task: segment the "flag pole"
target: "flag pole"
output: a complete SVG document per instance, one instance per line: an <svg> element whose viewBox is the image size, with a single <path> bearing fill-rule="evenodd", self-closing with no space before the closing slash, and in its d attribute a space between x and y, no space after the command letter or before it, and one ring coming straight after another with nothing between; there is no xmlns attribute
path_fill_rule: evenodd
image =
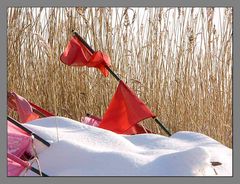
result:
<svg viewBox="0 0 240 184"><path fill-rule="evenodd" d="M48 175L43 172L42 172L39 170L31 166L28 168L33 172L43 177L48 177Z"/></svg>
<svg viewBox="0 0 240 184"><path fill-rule="evenodd" d="M90 46L76 31L72 30L73 35L77 37L79 40L81 42L88 48L91 53L94 53L95 52ZM172 135L170 131L165 127L157 117L155 117L153 118L156 123L170 136ZM113 75L113 77L118 81L122 80L111 70L111 68L106 65L105 64L105 68Z"/></svg>
<svg viewBox="0 0 240 184"><path fill-rule="evenodd" d="M37 135L33 132L22 125L18 122L12 118L8 116L7 115L7 120L9 121L24 131L30 135L33 135L34 137L35 138L41 142L45 145L49 147L50 145L50 143L45 140Z"/></svg>

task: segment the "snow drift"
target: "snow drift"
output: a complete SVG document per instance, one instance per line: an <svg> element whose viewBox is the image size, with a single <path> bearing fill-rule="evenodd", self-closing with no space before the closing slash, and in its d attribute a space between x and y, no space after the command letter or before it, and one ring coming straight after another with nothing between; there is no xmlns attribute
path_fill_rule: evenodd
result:
<svg viewBox="0 0 240 184"><path fill-rule="evenodd" d="M232 176L232 150L213 139L205 135L199 133L183 131L175 133L170 137L166 137L161 135L151 134L125 135L116 134L110 131L81 123L68 118L56 117L51 117L43 118L32 121L23 125L25 126L52 144L47 148L39 142L35 142L36 148L38 155L41 170L50 176L217 176ZM37 175L29 170L21 175L32 176ZM38 169L38 164L34 161L33 166ZM219 163L217 166L212 165L212 162Z"/></svg>

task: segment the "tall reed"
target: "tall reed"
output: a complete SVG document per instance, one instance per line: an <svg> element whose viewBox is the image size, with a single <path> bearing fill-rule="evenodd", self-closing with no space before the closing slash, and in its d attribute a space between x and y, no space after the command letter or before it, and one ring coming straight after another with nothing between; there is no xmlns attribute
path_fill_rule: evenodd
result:
<svg viewBox="0 0 240 184"><path fill-rule="evenodd" d="M98 70L84 67L78 68L66 66L60 62L59 57L65 48L74 28L96 50L101 50L107 52L111 58L113 70L118 73L121 77L168 127L174 131L194 131L206 134L228 146L232 147L232 8L83 8L8 8L8 90L16 92L29 100L58 115L72 118L78 120L87 113L99 116L103 115L116 89L117 83L113 77L104 78ZM148 120L142 123L156 133L163 133L153 121Z"/></svg>

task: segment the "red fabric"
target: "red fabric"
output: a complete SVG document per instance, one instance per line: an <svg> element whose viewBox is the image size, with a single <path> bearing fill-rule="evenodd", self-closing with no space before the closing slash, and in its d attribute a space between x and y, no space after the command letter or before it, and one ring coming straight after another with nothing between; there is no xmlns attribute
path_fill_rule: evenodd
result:
<svg viewBox="0 0 240 184"><path fill-rule="evenodd" d="M125 134L132 135L138 134L153 133L151 131L145 128L141 125L137 124L136 124L129 129L125 131Z"/></svg>
<svg viewBox="0 0 240 184"><path fill-rule="evenodd" d="M64 64L72 66L81 66L94 67L99 69L105 77L107 77L109 73L105 66L110 66L111 64L110 59L108 55L102 52L98 51L94 53L91 53L87 47L82 43L80 42L76 36L73 36L67 46L63 53L61 54L60 59Z"/></svg>
<svg viewBox="0 0 240 184"><path fill-rule="evenodd" d="M151 131L145 128L142 125L136 124L130 128L126 131L125 130L124 134L132 135L137 134L152 133ZM87 124L89 125L98 127L100 123L102 120L102 119L96 116L90 115L86 117L83 117L81 120L82 123Z"/></svg>
<svg viewBox="0 0 240 184"><path fill-rule="evenodd" d="M12 154L8 153L7 152L8 168L8 176L19 176L24 170L25 169L31 165L26 161L24 161Z"/></svg>
<svg viewBox="0 0 240 184"><path fill-rule="evenodd" d="M8 121L7 120L8 130L7 128L8 134L8 152L12 154L18 156L16 157L21 157L24 153L24 152L28 150L29 146L30 148L32 143L31 139L30 135L29 135L24 131L20 128Z"/></svg>
<svg viewBox="0 0 240 184"><path fill-rule="evenodd" d="M18 112L19 118L19 122L24 123L40 118L38 117L40 116L33 112L31 105L29 104L27 100L19 95L15 94L17 93L11 92L13 93L8 93L9 96L8 97L9 107L14 109Z"/></svg>
<svg viewBox="0 0 240 184"><path fill-rule="evenodd" d="M40 112L45 116L47 117L52 116L53 116L55 115L49 112L44 109L43 109L35 104L34 104L31 102L29 102L30 105Z"/></svg>
<svg viewBox="0 0 240 184"><path fill-rule="evenodd" d="M103 119L99 126L101 128L110 130L117 133L124 133L130 128L136 124L140 121L150 117L156 117L141 100L135 95L133 91L126 86L122 81L120 81L116 91L112 99L108 108L103 117Z"/></svg>

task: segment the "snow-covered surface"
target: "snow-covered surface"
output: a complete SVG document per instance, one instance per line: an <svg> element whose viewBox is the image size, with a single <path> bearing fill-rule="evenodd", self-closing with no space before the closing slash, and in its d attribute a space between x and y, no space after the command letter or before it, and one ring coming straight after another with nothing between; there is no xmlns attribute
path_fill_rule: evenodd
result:
<svg viewBox="0 0 240 184"><path fill-rule="evenodd" d="M50 147L43 146L40 142L36 142L36 147L38 154L41 170L50 176L217 176L232 176L232 150L213 139L205 135L199 133L183 131L175 133L170 137L152 134L128 135L121 135L92 126L87 125L67 118L59 117L49 117L32 121L24 125L46 140L51 143ZM222 164L217 166L212 166L211 162L219 162ZM29 171L25 174L28 176L34 176L35 174ZM38 165L34 161L33 166L38 169Z"/></svg>

